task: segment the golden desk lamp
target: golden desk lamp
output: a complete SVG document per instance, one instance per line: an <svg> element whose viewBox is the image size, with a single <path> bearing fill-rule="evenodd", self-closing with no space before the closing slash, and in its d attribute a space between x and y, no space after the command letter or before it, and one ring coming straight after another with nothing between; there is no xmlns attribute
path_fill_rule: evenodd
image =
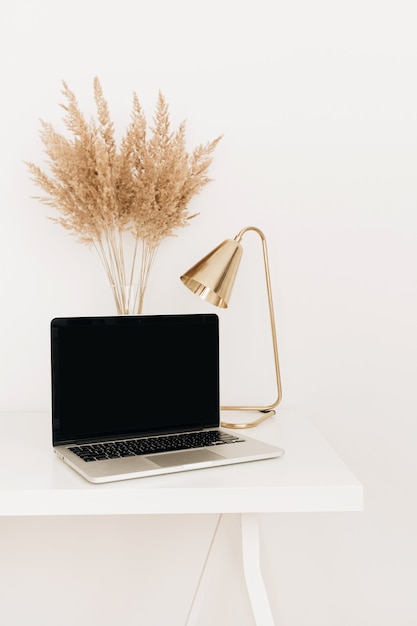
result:
<svg viewBox="0 0 417 626"><path fill-rule="evenodd" d="M220 406L221 410L252 411L258 411L263 414L257 419L251 422L239 423L222 422L222 426L229 428L246 428L253 427L276 414L274 409L282 399L282 392L275 324L266 239L262 231L254 226L250 226L241 230L233 240L226 240L208 254L180 277L183 283L194 293L204 300L221 308L227 308L229 300L243 251L241 241L244 234L248 231L255 231L262 240L263 255L269 310L277 389L277 398L273 404L265 406Z"/></svg>

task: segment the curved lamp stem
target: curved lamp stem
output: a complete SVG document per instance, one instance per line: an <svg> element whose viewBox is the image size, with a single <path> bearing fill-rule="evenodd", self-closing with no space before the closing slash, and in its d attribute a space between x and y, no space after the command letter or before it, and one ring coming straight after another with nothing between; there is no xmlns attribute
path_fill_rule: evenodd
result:
<svg viewBox="0 0 417 626"><path fill-rule="evenodd" d="M241 429L253 427L257 425L275 414L275 408L280 402L282 398L282 389L279 362L274 311L269 266L266 238L261 230L253 226L243 228L234 239L239 243L246 232L253 231L257 233L262 241L263 254L265 274L269 308L270 324L272 340L275 369L277 392L276 400L272 404L264 406L220 406L221 410L252 411L258 411L262 413L261 417L251 422L245 423L222 422L222 426L229 428L241 428Z"/></svg>

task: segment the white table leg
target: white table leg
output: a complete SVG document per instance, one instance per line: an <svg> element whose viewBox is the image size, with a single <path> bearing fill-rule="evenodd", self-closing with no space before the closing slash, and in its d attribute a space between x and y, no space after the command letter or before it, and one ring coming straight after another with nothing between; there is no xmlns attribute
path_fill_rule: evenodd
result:
<svg viewBox="0 0 417 626"><path fill-rule="evenodd" d="M255 620L256 626L274 626L274 621L261 572L260 563L259 524L259 514L241 513L243 566L247 588Z"/></svg>
<svg viewBox="0 0 417 626"><path fill-rule="evenodd" d="M256 626L274 626L274 621L268 599L261 572L260 563L259 514L243 513L240 517L242 554L243 560L243 572L249 599ZM203 602L213 574L213 549L219 539L219 530L223 517L220 513L217 521L199 577L185 624L187 626L198 626L201 607ZM214 560L219 565L219 553ZM223 542L226 537L222 536Z"/></svg>
<svg viewBox="0 0 417 626"><path fill-rule="evenodd" d="M207 572L209 563L213 548L223 516L219 514L214 530L208 549L200 574L189 611L186 619L185 626L197 626L199 621L200 606L204 598L204 591L208 586L210 578Z"/></svg>

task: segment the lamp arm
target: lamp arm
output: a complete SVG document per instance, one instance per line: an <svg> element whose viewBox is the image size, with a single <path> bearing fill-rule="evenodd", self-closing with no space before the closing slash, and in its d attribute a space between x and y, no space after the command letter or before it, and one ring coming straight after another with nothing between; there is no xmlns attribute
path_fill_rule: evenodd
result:
<svg viewBox="0 0 417 626"><path fill-rule="evenodd" d="M262 243L263 254L265 275L269 309L270 323L274 358L277 392L277 397L274 403L266 406L221 406L221 410L236 410L259 411L265 414L257 420L248 424L229 424L222 422L223 426L229 426L235 428L245 428L256 425L263 421L275 413L274 409L280 402L282 398L282 389L279 362L275 320L271 286L269 265L266 238L263 232L258 227L250 226L241 230L235 238L236 242L240 242L244 234L249 231L253 231L257 233L261 239Z"/></svg>

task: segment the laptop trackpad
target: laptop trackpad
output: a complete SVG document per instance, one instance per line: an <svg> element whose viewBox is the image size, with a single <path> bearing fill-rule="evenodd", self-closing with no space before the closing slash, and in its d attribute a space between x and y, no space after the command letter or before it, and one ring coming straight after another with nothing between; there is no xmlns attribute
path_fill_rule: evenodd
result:
<svg viewBox="0 0 417 626"><path fill-rule="evenodd" d="M180 452L157 454L147 457L148 459L162 467L168 467L181 465L182 466L197 463L202 463L214 461L224 458L220 455L205 449L197 449L195 450L189 450Z"/></svg>

